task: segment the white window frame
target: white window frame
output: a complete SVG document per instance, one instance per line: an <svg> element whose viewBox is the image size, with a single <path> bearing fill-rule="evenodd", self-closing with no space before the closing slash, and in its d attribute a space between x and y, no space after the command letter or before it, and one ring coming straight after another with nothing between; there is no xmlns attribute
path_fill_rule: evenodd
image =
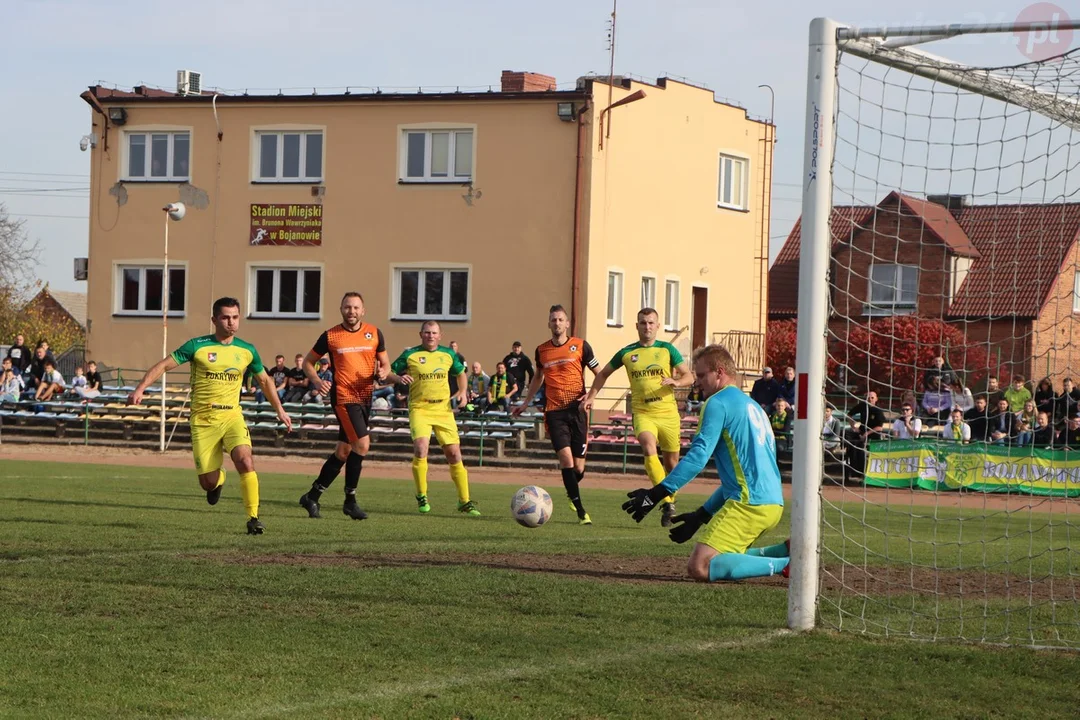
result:
<svg viewBox="0 0 1080 720"><path fill-rule="evenodd" d="M472 266L468 264L424 263L401 263L390 265L390 295L391 321L421 321L432 320L465 322L470 320L473 307L472 298L475 276ZM443 285L442 314L428 314L423 311L425 306L424 283L418 281L417 292L417 313L411 314L403 313L400 306L401 272L443 272L445 276ZM466 294L466 312L462 314L450 314L450 272L466 272L468 283Z"/></svg>
<svg viewBox="0 0 1080 720"><path fill-rule="evenodd" d="M153 269L164 270L164 263L162 259L131 259L113 261L113 315L120 317L140 317L161 318L163 313L160 309L149 310L143 309L132 310L123 308L124 271L130 269L140 269L139 294L139 305L145 305L145 294L143 290L145 283L145 271ZM168 317L175 318L182 318L186 316L186 306L189 299L189 274L187 261L176 261L170 259L169 266L170 273L174 270L184 270L184 301L185 307L179 310L169 310Z"/></svg>
<svg viewBox="0 0 1080 720"><path fill-rule="evenodd" d="M251 128L251 184L309 184L322 183L326 175L327 143L326 127L304 125L276 125ZM306 172L307 135L322 135L322 140L320 164L321 174L317 176L282 177L283 167L283 135L301 135L299 169L302 174ZM262 137L268 135L277 135L275 177L261 177L261 147Z"/></svg>
<svg viewBox="0 0 1080 720"><path fill-rule="evenodd" d="M476 161L477 133L475 125L463 124L424 124L401 125L398 128L398 181L403 184L422 183L438 184L443 183L463 183L474 182L476 175ZM431 156L432 134L446 132L451 134L447 162L448 174L444 176L431 176ZM421 178L408 176L408 136L413 133L425 133L424 154L424 174ZM470 168L470 175L455 175L456 145L456 134L465 132L472 133Z"/></svg>
<svg viewBox="0 0 1080 720"><path fill-rule="evenodd" d="M166 183L191 182L194 152L194 134L190 127L169 126L165 127L144 126L146 127L128 128L123 132L120 163L118 168L120 181L131 183L147 183L162 182ZM152 135L168 135L168 147L166 164L167 172L165 176L151 176L152 158ZM146 137L146 143L144 162L144 176L130 176L130 148L131 136L142 135ZM173 175L175 137L178 135L188 135L188 174L183 176Z"/></svg>
<svg viewBox="0 0 1080 720"><path fill-rule="evenodd" d="M641 308L649 307L656 308L657 279L656 275L642 274L640 280L640 295L639 299L641 303ZM651 297L648 297L647 285L651 283Z"/></svg>
<svg viewBox="0 0 1080 720"><path fill-rule="evenodd" d="M665 282L664 329L668 331L677 331L680 329L679 324L681 281L677 278L665 278ZM673 302L670 289L673 285L674 289L674 299Z"/></svg>
<svg viewBox="0 0 1080 720"><path fill-rule="evenodd" d="M718 181L717 192L717 207L741 211L749 211L748 195L750 167L749 157L735 153L724 151L720 151L718 155L718 168L717 177ZM737 188L733 184L732 189L739 193L739 197L733 197L728 200L723 199L723 193L725 178L725 161L737 162L742 164L742 173L741 182Z"/></svg>
<svg viewBox="0 0 1080 720"><path fill-rule="evenodd" d="M608 268L608 282L606 288L606 324L610 327L621 327L623 314L623 298L625 274L623 270L615 268ZM613 296L612 279L615 280Z"/></svg>
<svg viewBox="0 0 1080 720"><path fill-rule="evenodd" d="M1073 303L1073 313L1080 313L1080 270L1076 270L1074 274Z"/></svg>
<svg viewBox="0 0 1080 720"><path fill-rule="evenodd" d="M915 265L896 263L872 263L868 269L866 302L864 308L864 315L875 316L883 316L905 314L910 314L916 311L918 300L919 267ZM875 268L894 267L898 269L892 288L892 299L881 302L873 300L874 276ZM913 300L907 301L902 299L903 277L908 272L915 273L915 293Z"/></svg>
<svg viewBox="0 0 1080 720"><path fill-rule="evenodd" d="M292 261L273 261L269 262L250 262L246 264L247 286L247 319L280 319L313 320L322 318L324 300L326 293L326 273L323 263L299 263ZM302 307L304 285L304 271L318 270L320 274L319 310L313 313L300 310L295 312L282 312L277 309L267 312L258 312L256 302L258 293L257 278L257 271L274 271L274 290L273 295L275 308L279 302L280 275L281 271L298 271L297 292L298 306Z"/></svg>

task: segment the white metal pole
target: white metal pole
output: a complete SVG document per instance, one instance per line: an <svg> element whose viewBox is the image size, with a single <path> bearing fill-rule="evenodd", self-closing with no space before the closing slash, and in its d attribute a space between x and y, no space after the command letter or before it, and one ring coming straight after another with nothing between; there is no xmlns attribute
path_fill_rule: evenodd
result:
<svg viewBox="0 0 1080 720"><path fill-rule="evenodd" d="M820 434L823 420L828 292L827 275L831 250L830 227L834 121L837 61L837 22L823 18L811 21L808 72L801 234L796 361L798 369L793 458L791 510L791 561L788 606L788 626L795 630L811 630L815 624L819 566L820 490L823 456Z"/></svg>
<svg viewBox="0 0 1080 720"><path fill-rule="evenodd" d="M164 251L162 290L162 339L163 343L162 358L168 354L167 328L167 319L169 304L168 236L170 219L168 207L165 207L165 214ZM166 447L166 421L165 417L166 405L166 386L167 372L163 372L161 378L160 426L159 451L163 453Z"/></svg>

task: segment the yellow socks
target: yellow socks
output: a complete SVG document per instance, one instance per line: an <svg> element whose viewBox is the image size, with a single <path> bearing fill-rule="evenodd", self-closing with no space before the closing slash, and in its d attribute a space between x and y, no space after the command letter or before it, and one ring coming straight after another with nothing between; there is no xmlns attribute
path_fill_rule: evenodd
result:
<svg viewBox="0 0 1080 720"><path fill-rule="evenodd" d="M470 498L469 494L468 477L467 469L462 462L449 465L449 470L451 478L457 489L459 503L464 503L468 502Z"/></svg>
<svg viewBox="0 0 1080 720"><path fill-rule="evenodd" d="M241 473L240 478L241 492L246 511L247 511L249 518L258 517L259 501L259 490L257 473L253 471L248 473Z"/></svg>
<svg viewBox="0 0 1080 720"><path fill-rule="evenodd" d="M428 486L427 483L427 474L428 462L426 458L416 458L414 457L412 461L412 473L416 489L417 495L426 495Z"/></svg>
<svg viewBox="0 0 1080 720"><path fill-rule="evenodd" d="M644 458L645 471L653 486L660 484L665 479L666 475L664 468L658 455L646 455ZM672 502L674 498L669 496L663 501L668 502Z"/></svg>

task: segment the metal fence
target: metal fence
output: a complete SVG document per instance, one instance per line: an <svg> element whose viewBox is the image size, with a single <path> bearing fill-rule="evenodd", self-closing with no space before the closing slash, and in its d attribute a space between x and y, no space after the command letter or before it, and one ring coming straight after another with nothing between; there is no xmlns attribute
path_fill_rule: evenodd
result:
<svg viewBox="0 0 1080 720"><path fill-rule="evenodd" d="M712 343L722 345L730 352L736 363L739 372L752 375L760 373L765 361L765 334L756 332L733 330L733 331L713 333Z"/></svg>

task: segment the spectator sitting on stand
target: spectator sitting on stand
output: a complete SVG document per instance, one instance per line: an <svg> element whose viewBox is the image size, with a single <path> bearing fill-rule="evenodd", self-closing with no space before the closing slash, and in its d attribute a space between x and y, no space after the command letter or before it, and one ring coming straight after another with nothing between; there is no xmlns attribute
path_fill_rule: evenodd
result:
<svg viewBox="0 0 1080 720"><path fill-rule="evenodd" d="M333 375L330 369L328 358L324 357L318 361L317 371L317 375L321 381L332 383ZM308 401L325 403L329 401L328 397L321 394L316 387L308 392Z"/></svg>
<svg viewBox="0 0 1080 720"><path fill-rule="evenodd" d="M1017 415L1010 410L1008 400L1003 397L998 402L997 412L989 418L989 441L997 445L1010 445L1014 443L1017 437Z"/></svg>
<svg viewBox="0 0 1080 720"><path fill-rule="evenodd" d="M289 370L286 381L286 391L284 397L283 402L300 403L309 391L310 382L303 369L304 354L297 354L294 359L295 363L295 367Z"/></svg>
<svg viewBox="0 0 1080 720"><path fill-rule="evenodd" d="M970 428L970 433L971 441L976 442L986 442L989 435L989 413L986 396L981 395L975 399L975 407L964 414L965 419Z"/></svg>
<svg viewBox="0 0 1080 720"><path fill-rule="evenodd" d="M11 358L12 362L12 370L15 375L22 375L29 367L33 355L25 343L25 336L20 333L15 336L14 343L8 350L7 357Z"/></svg>
<svg viewBox="0 0 1080 720"><path fill-rule="evenodd" d="M1033 435L1037 422L1037 411L1033 400L1030 399L1025 402L1023 409L1017 415L1017 445L1021 447L1032 444Z"/></svg>
<svg viewBox="0 0 1080 720"><path fill-rule="evenodd" d="M74 376L68 389L71 394L81 396L81 391L85 391L87 381L84 374L84 370L82 366L77 366L74 372Z"/></svg>
<svg viewBox="0 0 1080 720"><path fill-rule="evenodd" d="M958 408L951 411L950 421L945 427L943 431L943 439L966 444L971 441L971 428L969 424L964 421L964 413Z"/></svg>
<svg viewBox="0 0 1080 720"><path fill-rule="evenodd" d="M511 397L515 397L519 388L514 379L508 373L504 361L496 364L496 374L490 377L487 394L488 403L489 407L496 408L508 412L510 408Z"/></svg>
<svg viewBox="0 0 1080 720"><path fill-rule="evenodd" d="M920 435L922 431L922 421L914 415L914 407L909 403L904 403L901 408L901 416L894 420L892 426L892 437L901 440L910 440L917 439Z"/></svg>
<svg viewBox="0 0 1080 720"><path fill-rule="evenodd" d="M80 389L76 389L76 393L82 398L86 400L98 397L101 393L102 381L101 376L97 369L97 363L91 359L87 364L86 383L84 387Z"/></svg>
<svg viewBox="0 0 1080 720"><path fill-rule="evenodd" d="M285 356L278 354L275 359L275 366L266 369L267 374L269 375L275 387L279 399L283 399L287 388L287 382L289 370L285 365ZM256 401L261 403L265 401L265 396L261 389L256 394Z"/></svg>
<svg viewBox="0 0 1080 720"><path fill-rule="evenodd" d="M1080 406L1080 390L1075 387L1071 378L1067 377L1063 380L1063 392L1055 397L1054 416L1056 420L1063 420L1067 418L1071 418L1077 413Z"/></svg>
<svg viewBox="0 0 1080 720"><path fill-rule="evenodd" d="M54 362L51 358L47 358L44 362L44 372L35 392L34 399L42 401L48 401L52 399L54 395L63 394L65 387L65 381L61 374L56 370Z"/></svg>
<svg viewBox="0 0 1080 720"><path fill-rule="evenodd" d="M937 380L936 387L943 388L951 386L955 381L953 369L948 365L943 356L938 356L933 359L931 367L924 373L923 380L923 384L924 390L931 390L934 377Z"/></svg>
<svg viewBox="0 0 1080 720"><path fill-rule="evenodd" d="M480 362L473 362L472 369L467 378L467 396L468 404L473 405L482 412L487 407L488 393L488 388L490 384L490 377L484 373Z"/></svg>
<svg viewBox="0 0 1080 720"><path fill-rule="evenodd" d="M779 394L779 385L773 376L773 372L771 367L764 367L762 371L762 377L755 380L750 393L752 399L757 403L768 413L775 406L775 402Z"/></svg>
<svg viewBox="0 0 1080 720"><path fill-rule="evenodd" d="M794 366L788 366L785 370L785 376L779 383L778 396L782 398L793 408L795 407L796 392L796 374Z"/></svg>
<svg viewBox="0 0 1080 720"><path fill-rule="evenodd" d="M770 417L770 421L776 441L778 450L785 451L790 450L791 444L794 414L786 400L781 397L776 400L775 407Z"/></svg>
<svg viewBox="0 0 1080 720"><path fill-rule="evenodd" d="M958 408L965 413L974 407L974 399L970 390L958 377L954 377L954 382L949 387L951 394L954 409Z"/></svg>
<svg viewBox="0 0 1080 720"><path fill-rule="evenodd" d="M14 372L14 367L11 355L3 359L0 369L0 402L18 402L20 394L22 393L23 387L21 376Z"/></svg>
<svg viewBox="0 0 1080 720"><path fill-rule="evenodd" d="M925 415L932 425L943 423L947 421L953 405L951 393L946 389L942 389L939 385L938 375L930 375L930 384L923 396L922 405Z"/></svg>
<svg viewBox="0 0 1080 720"><path fill-rule="evenodd" d="M1068 418L1067 425L1058 436L1057 441L1058 449L1073 450L1080 450L1080 415L1074 414Z"/></svg>
<svg viewBox="0 0 1080 720"><path fill-rule="evenodd" d="M1004 395L1000 387L998 377L992 376L987 379L987 387L986 392L988 407L995 410L998 406L998 402Z"/></svg>
<svg viewBox="0 0 1080 720"><path fill-rule="evenodd" d="M1037 448L1041 447L1046 448L1054 446L1057 438L1057 434L1050 420L1050 415L1044 411L1040 411L1037 416L1037 424L1033 433L1032 445Z"/></svg>

